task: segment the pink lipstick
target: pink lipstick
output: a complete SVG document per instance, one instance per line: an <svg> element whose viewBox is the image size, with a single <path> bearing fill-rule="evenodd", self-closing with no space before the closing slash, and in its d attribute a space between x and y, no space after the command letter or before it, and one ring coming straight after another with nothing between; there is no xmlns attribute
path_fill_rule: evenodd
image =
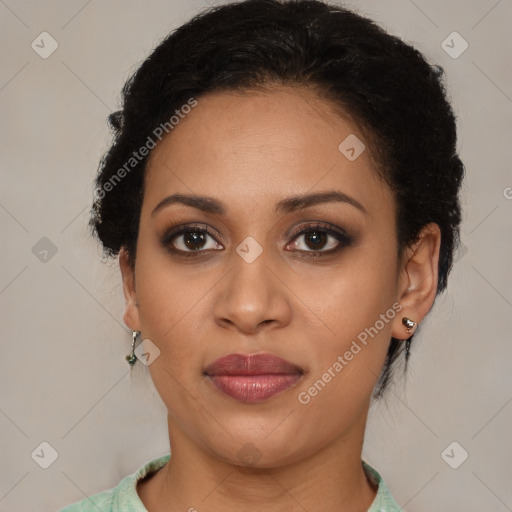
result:
<svg viewBox="0 0 512 512"><path fill-rule="evenodd" d="M303 369L296 365L271 354L260 353L251 355L233 354L220 358L208 366L204 372L215 387L227 395L241 402L252 403L264 401L293 386L299 381L304 373Z"/></svg>

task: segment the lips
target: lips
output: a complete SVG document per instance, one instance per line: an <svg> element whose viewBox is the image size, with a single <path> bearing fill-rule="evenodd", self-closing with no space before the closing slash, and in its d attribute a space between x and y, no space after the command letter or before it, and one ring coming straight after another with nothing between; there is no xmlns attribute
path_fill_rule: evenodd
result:
<svg viewBox="0 0 512 512"><path fill-rule="evenodd" d="M254 354L250 355L232 354L217 360L208 366L204 373L212 384L221 392L241 402L252 403L264 401L293 386L299 381L304 373L302 368L288 361L270 354Z"/></svg>

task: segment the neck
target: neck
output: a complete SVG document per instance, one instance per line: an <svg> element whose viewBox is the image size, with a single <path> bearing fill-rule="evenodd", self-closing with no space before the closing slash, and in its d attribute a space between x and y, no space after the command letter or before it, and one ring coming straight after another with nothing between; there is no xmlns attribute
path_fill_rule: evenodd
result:
<svg viewBox="0 0 512 512"><path fill-rule="evenodd" d="M169 430L172 441L172 455L170 461L152 477L138 486L138 493L149 512L160 510L165 512L186 511L232 512L242 510L249 512L258 512L262 509L273 512L300 512L317 509L320 502L322 510L336 510L342 512L366 512L374 500L377 490L369 483L361 463L361 456L364 427L337 439L321 450L298 462L275 468L247 468L224 462L200 449L169 417Z"/></svg>

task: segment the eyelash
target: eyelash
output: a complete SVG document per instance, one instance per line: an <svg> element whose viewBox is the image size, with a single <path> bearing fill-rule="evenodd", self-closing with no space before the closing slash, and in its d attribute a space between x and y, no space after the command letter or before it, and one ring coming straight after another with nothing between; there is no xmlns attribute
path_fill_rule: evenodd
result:
<svg viewBox="0 0 512 512"><path fill-rule="evenodd" d="M339 245L333 249L314 251L308 251L298 250L299 253L306 253L306 257L317 258L332 255L338 252L343 248L351 245L353 239L345 232L338 228L330 227L334 225L318 222L313 224L299 227L291 233L292 241L299 237L299 235L307 234L313 232L320 232L331 236L335 238L339 241ZM161 242L164 247L168 249L171 253L187 257L193 257L204 256L205 251L217 251L217 249L201 249L189 251L173 248L172 243L174 239L182 235L190 233L205 233L215 240L217 235L206 225L198 224L184 226L179 228L171 227L163 237Z"/></svg>

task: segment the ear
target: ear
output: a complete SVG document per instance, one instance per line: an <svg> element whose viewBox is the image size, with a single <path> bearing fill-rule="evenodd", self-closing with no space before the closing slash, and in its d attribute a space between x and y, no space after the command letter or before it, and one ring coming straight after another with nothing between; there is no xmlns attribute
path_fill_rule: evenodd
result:
<svg viewBox="0 0 512 512"><path fill-rule="evenodd" d="M421 230L418 240L404 251L400 272L397 301L401 304L403 308L396 317L393 323L392 334L394 338L404 340L409 338L414 332L414 328L409 334L402 322L402 317L408 317L419 325L433 305L437 290L438 278L438 266L441 237L440 227L435 223L430 223Z"/></svg>
<svg viewBox="0 0 512 512"><path fill-rule="evenodd" d="M119 254L119 261L122 277L126 308L123 319L126 325L133 331L141 331L140 324L139 310L136 296L135 279L135 275L134 270L129 263L128 253L123 246Z"/></svg>

